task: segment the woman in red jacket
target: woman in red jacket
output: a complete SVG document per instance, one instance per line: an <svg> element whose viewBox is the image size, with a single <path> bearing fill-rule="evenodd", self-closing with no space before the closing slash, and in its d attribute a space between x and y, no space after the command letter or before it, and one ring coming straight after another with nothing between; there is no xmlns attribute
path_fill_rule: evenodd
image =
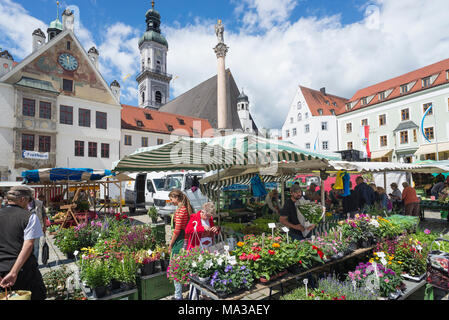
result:
<svg viewBox="0 0 449 320"><path fill-rule="evenodd" d="M186 236L187 242L187 250L201 245L204 249L205 248L212 245L214 235L219 233L219 227L214 226L213 217L215 213L215 207L212 202L204 203L202 210L196 213L191 215L188 223L185 229Z"/></svg>

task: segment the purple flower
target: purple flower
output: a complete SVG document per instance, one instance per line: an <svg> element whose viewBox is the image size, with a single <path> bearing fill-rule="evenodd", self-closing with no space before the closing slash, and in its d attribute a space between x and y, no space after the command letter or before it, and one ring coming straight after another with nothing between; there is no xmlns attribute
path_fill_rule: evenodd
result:
<svg viewBox="0 0 449 320"><path fill-rule="evenodd" d="M428 235L429 234L432 232L428 229L426 229L425 228L424 233Z"/></svg>

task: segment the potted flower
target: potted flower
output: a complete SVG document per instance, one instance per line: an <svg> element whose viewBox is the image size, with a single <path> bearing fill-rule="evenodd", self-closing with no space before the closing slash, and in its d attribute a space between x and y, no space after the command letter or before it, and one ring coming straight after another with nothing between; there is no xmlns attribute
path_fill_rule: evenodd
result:
<svg viewBox="0 0 449 320"><path fill-rule="evenodd" d="M157 223L158 215L157 207L153 206L149 208L147 213L150 218L150 219L153 224Z"/></svg>
<svg viewBox="0 0 449 320"><path fill-rule="evenodd" d="M125 291L129 290L135 287L136 283L137 265L133 257L129 254L123 254L115 257L111 259L111 269L113 278L120 283L120 288Z"/></svg>
<svg viewBox="0 0 449 320"><path fill-rule="evenodd" d="M134 254L135 262L139 265L140 269L141 276L147 276L153 274L155 270L155 262L159 260L160 258L160 254L156 252L154 252L149 249L150 250L140 250Z"/></svg>
<svg viewBox="0 0 449 320"><path fill-rule="evenodd" d="M103 259L93 256L84 256L80 261L80 277L92 290L95 298L101 298L107 295L107 288L110 282L111 278L109 267L107 262Z"/></svg>
<svg viewBox="0 0 449 320"><path fill-rule="evenodd" d="M249 290L252 286L254 281L253 276L251 270L244 265L240 266L227 264L224 269L215 271L212 275L209 283L211 287L223 297L230 294L235 293L241 290Z"/></svg>

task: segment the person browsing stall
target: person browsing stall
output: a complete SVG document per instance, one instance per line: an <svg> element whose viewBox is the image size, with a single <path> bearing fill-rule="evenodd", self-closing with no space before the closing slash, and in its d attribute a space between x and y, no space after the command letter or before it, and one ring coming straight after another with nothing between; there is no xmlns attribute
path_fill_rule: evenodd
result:
<svg viewBox="0 0 449 320"><path fill-rule="evenodd" d="M185 229L186 238L188 239L187 250L200 246L203 247L210 247L213 243L213 239L214 235L218 234L220 229L216 226L214 226L213 218L216 212L214 203L208 202L203 205L201 210L195 214L191 215L188 223Z"/></svg>
<svg viewBox="0 0 449 320"><path fill-rule="evenodd" d="M302 199L302 191L300 187L296 185L293 185L290 190L291 196L290 198L286 199L284 206L281 210L279 222L290 229L289 235L293 239L300 240L304 239L303 232L309 232L315 228L315 225L312 225L306 228L304 226L304 220L301 225L298 215L298 211L296 207L296 202Z"/></svg>
<svg viewBox="0 0 449 320"><path fill-rule="evenodd" d="M174 190L170 192L169 197L170 201L176 206L178 206L172 218L172 229L173 231L171 240L169 246L168 250L171 258L174 255L179 253L181 249L186 248L185 229L189 220L190 215L193 213L193 209L188 198L182 191L178 190ZM174 300L182 300L182 285L178 282L174 282L175 289L175 293Z"/></svg>

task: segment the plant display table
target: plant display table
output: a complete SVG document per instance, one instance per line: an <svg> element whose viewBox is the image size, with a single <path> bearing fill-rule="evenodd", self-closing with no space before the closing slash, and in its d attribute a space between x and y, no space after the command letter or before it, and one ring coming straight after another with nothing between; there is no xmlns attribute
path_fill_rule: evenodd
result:
<svg viewBox="0 0 449 320"><path fill-rule="evenodd" d="M422 221L424 218L424 211L441 212L448 212L449 210L449 203L440 202L435 200L421 200L420 205L420 220ZM449 215L447 215L447 220L449 223Z"/></svg>
<svg viewBox="0 0 449 320"><path fill-rule="evenodd" d="M214 300L241 300L246 298L249 296L262 291L266 289L270 289L269 299L271 296L272 288L276 286L281 286L281 292L283 292L283 284L290 281L305 277L309 274L320 272L333 265L341 263L355 257L361 256L373 250L374 246L366 248L358 249L351 253L339 259L331 261L322 265L318 266L297 274L288 273L284 276L276 280L271 281L267 283L257 283L253 289L228 296L224 298L219 297L218 295L207 288L202 284L194 278L190 278L192 285L203 292L203 294L209 297ZM263 296L260 298L264 298Z"/></svg>
<svg viewBox="0 0 449 320"><path fill-rule="evenodd" d="M161 272L147 276L142 276L137 278L138 296L138 300L157 300L168 296L174 294L174 287L172 283L168 280L166 272Z"/></svg>

